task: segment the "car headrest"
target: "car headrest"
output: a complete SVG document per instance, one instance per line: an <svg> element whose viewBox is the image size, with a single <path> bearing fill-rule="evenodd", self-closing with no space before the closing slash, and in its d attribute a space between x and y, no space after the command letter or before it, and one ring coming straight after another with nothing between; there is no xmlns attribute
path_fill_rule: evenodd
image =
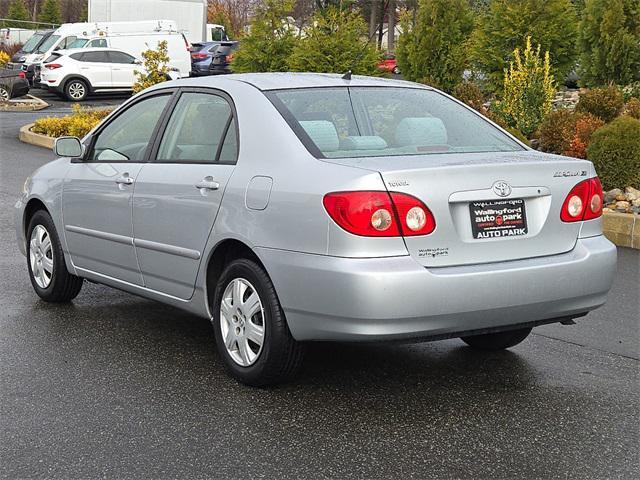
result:
<svg viewBox="0 0 640 480"><path fill-rule="evenodd" d="M396 131L396 141L401 146L423 146L446 145L448 140L447 133L444 123L439 118L431 117L408 117L402 119L398 125Z"/></svg>
<svg viewBox="0 0 640 480"><path fill-rule="evenodd" d="M382 137L376 136L350 136L343 140L341 149L352 150L379 150L387 148L387 143Z"/></svg>
<svg viewBox="0 0 640 480"><path fill-rule="evenodd" d="M314 120L310 121L301 121L299 122L302 127L319 149L324 152L335 151L339 150L339 139L337 131L333 123L325 120Z"/></svg>

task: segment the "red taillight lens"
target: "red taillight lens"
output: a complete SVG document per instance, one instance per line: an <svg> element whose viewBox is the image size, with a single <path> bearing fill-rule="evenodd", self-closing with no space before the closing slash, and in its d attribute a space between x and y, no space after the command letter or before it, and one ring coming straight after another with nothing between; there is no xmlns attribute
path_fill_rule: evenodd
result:
<svg viewBox="0 0 640 480"><path fill-rule="evenodd" d="M356 191L352 192L336 192L325 195L323 202L325 208L333 220L341 227L351 233L362 236L373 236L378 237L399 236L400 232L391 199L388 193L384 191Z"/></svg>
<svg viewBox="0 0 640 480"><path fill-rule="evenodd" d="M26 74L22 71L20 72L19 73L19 78L25 79L26 78Z"/></svg>
<svg viewBox="0 0 640 480"><path fill-rule="evenodd" d="M590 186L590 190L589 199L585 213L584 220L588 220L596 218L602 215L603 201L603 189L600 181L598 177L594 177L589 180Z"/></svg>
<svg viewBox="0 0 640 480"><path fill-rule="evenodd" d="M391 197L394 204L401 224L401 228L403 236L408 236L427 235L431 233L435 230L435 219L433 215L426 205L418 199L408 194L396 192L391 192Z"/></svg>
<svg viewBox="0 0 640 480"><path fill-rule="evenodd" d="M332 219L341 227L347 231L356 235L382 237L426 235L435 230L435 220L430 210L419 200L411 195L395 192L388 193L383 191L354 191L352 192L336 192L325 195L323 202L325 208Z"/></svg>
<svg viewBox="0 0 640 480"><path fill-rule="evenodd" d="M208 56L204 53L191 53L191 57L192 59L201 60L206 58Z"/></svg>
<svg viewBox="0 0 640 480"><path fill-rule="evenodd" d="M561 212L561 220L565 222L573 222L597 218L602 214L603 198L603 192L601 184L598 177L594 177L583 181L574 186L567 196L563 204Z"/></svg>
<svg viewBox="0 0 640 480"><path fill-rule="evenodd" d="M61 64L53 63L49 64L45 64L44 66L45 68L53 70L54 69L61 68L62 66Z"/></svg>

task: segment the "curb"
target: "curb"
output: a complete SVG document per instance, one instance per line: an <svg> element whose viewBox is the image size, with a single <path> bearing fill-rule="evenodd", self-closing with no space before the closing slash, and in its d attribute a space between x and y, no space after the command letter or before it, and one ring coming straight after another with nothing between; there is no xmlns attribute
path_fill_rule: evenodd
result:
<svg viewBox="0 0 640 480"><path fill-rule="evenodd" d="M19 112L32 111L36 111L44 109L49 107L49 104L41 99L32 95L27 94L26 97L28 97L33 101L15 101L3 102L0 106L0 111L15 111Z"/></svg>
<svg viewBox="0 0 640 480"><path fill-rule="evenodd" d="M603 217L603 232L608 239L618 246L631 248L640 249L640 215L628 213L608 212L604 212Z"/></svg>
<svg viewBox="0 0 640 480"><path fill-rule="evenodd" d="M55 138L40 134L35 133L31 131L31 129L35 123L31 123L20 128L19 135L19 140L25 143L44 148L51 150L53 149Z"/></svg>

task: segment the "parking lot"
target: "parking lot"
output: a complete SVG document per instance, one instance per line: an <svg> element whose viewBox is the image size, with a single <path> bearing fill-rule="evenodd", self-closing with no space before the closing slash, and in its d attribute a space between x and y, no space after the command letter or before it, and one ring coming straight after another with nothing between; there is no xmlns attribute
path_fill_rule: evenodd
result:
<svg viewBox="0 0 640 480"><path fill-rule="evenodd" d="M56 306L43 303L33 292L14 236L13 206L26 176L53 157L53 153L17 141L18 128L40 116L66 113L71 104L37 90L32 92L52 105L38 113L0 113L0 431L0 477L113 478L223 477L266 478L639 478L638 445L640 441L639 361L640 357L640 251L619 248L618 273L607 305L579 320L575 326L552 325L538 328L524 343L507 352L477 353L458 340L406 345L312 344L302 374L294 383L273 389L250 389L224 375L209 322L156 303L99 285L87 284L73 304ZM87 104L94 106L117 105L125 97L91 97Z"/></svg>

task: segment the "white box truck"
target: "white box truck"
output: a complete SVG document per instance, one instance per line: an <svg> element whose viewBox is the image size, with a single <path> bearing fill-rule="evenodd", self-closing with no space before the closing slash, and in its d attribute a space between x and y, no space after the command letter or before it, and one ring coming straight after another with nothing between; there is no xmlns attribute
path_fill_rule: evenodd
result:
<svg viewBox="0 0 640 480"><path fill-rule="evenodd" d="M178 30L184 34L190 43L217 40L226 40L223 27L219 25L207 24L207 0L138 0L134 1L128 0L89 0L88 7L88 21L94 22L136 21L166 18L175 21Z"/></svg>

